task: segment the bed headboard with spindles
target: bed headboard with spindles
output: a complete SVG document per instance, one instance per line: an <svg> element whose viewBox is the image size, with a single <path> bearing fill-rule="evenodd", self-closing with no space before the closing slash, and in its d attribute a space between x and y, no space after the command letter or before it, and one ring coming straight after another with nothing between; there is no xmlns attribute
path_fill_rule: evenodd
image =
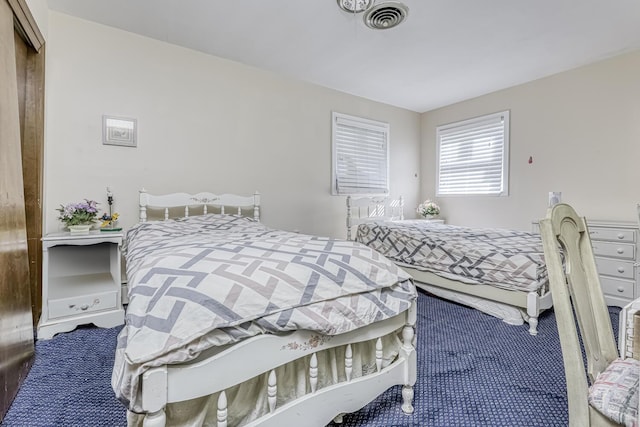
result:
<svg viewBox="0 0 640 427"><path fill-rule="evenodd" d="M352 240L352 228L361 223L379 220L404 220L404 201L401 195L398 199L392 200L386 197L365 197L353 198L348 195L346 199L347 213L346 223L347 227L347 240Z"/></svg>
<svg viewBox="0 0 640 427"><path fill-rule="evenodd" d="M147 209L164 209L164 220L169 219L169 210L173 208L183 208L185 217L189 217L190 211L194 211L198 214L217 213L242 215L242 209L246 210L251 209L253 218L258 221L260 220L260 195L257 191L251 196L242 196L231 194L226 194L218 195L207 192L203 192L195 194L181 193L175 193L160 195L152 195L144 189L139 191L139 218L140 222L147 222Z"/></svg>

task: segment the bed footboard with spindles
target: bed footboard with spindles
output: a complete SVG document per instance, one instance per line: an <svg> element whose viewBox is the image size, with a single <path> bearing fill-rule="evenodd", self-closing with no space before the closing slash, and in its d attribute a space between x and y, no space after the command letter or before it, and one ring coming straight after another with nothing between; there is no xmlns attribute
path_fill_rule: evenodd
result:
<svg viewBox="0 0 640 427"><path fill-rule="evenodd" d="M147 427L168 426L166 406L209 395L215 405L215 421L211 423L220 427L237 425L237 420L231 419L230 414L239 412L233 405L247 405L246 397L236 389L245 382L251 382L251 389L262 383L256 392L255 407L250 410L251 416L242 418L242 424L252 426L325 425L333 419L340 420L342 414L357 411L393 385L401 385L403 402L401 408L405 414L413 413L413 386L416 380L415 323L415 303L409 310L394 317L344 334L334 336L320 335L316 332L301 330L282 335L262 335L250 338L183 365L167 365L150 369L142 375L142 404L145 411L143 425ZM292 382L289 368L295 365L305 367L303 372ZM391 353L395 356L385 363L384 356L390 352L384 345L395 342L396 346ZM373 363L363 363L370 353ZM327 361L330 356L332 362L319 364L319 360ZM305 377L301 388L300 381L301 375ZM321 371L327 368L331 373Z"/></svg>

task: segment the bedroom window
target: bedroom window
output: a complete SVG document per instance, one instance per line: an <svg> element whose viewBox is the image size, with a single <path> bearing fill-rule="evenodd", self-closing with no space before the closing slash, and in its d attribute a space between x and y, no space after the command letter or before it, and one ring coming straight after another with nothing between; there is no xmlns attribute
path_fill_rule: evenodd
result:
<svg viewBox="0 0 640 427"><path fill-rule="evenodd" d="M491 195L504 196L508 195L509 112L509 110L437 127L437 196L458 195Z"/></svg>
<svg viewBox="0 0 640 427"><path fill-rule="evenodd" d="M388 167L389 124L334 112L332 112L332 195L355 194L389 194Z"/></svg>

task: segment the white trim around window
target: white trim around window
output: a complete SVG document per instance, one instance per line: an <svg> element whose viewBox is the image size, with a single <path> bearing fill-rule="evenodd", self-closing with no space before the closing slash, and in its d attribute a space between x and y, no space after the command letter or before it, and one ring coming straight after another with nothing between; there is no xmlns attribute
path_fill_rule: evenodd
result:
<svg viewBox="0 0 640 427"><path fill-rule="evenodd" d="M469 195L485 195L508 196L509 158L509 111L504 111L437 127L436 132L437 141L436 196Z"/></svg>
<svg viewBox="0 0 640 427"><path fill-rule="evenodd" d="M381 195L389 194L389 124L339 113L332 112L332 175L331 194L336 195L352 194Z"/></svg>

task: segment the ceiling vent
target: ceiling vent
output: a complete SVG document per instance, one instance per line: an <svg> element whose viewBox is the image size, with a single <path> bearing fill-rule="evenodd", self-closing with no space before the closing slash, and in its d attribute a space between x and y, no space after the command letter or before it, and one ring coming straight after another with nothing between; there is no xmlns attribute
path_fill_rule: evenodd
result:
<svg viewBox="0 0 640 427"><path fill-rule="evenodd" d="M365 12L364 21L367 26L373 29L387 29L395 27L405 20L408 14L408 8L404 4L397 2L384 2L375 5L367 10Z"/></svg>

